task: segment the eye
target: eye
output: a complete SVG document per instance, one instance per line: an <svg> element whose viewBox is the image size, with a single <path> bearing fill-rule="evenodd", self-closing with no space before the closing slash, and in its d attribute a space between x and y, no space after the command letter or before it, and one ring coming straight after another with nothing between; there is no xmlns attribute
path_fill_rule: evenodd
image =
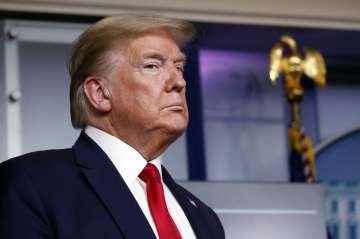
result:
<svg viewBox="0 0 360 239"><path fill-rule="evenodd" d="M184 65L177 65L176 67L179 72L184 73Z"/></svg>
<svg viewBox="0 0 360 239"><path fill-rule="evenodd" d="M153 70L158 69L158 66L155 64L148 64L144 65L144 68L149 70Z"/></svg>

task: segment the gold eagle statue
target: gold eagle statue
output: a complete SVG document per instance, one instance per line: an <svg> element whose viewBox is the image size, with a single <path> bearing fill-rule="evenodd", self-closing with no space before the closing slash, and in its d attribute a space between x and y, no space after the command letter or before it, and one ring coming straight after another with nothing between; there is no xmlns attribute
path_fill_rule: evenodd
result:
<svg viewBox="0 0 360 239"><path fill-rule="evenodd" d="M321 86L324 86L326 82L326 77L325 79L326 72L325 63L323 58L321 54L317 51L313 49L309 48L304 48L305 57L306 58L302 59L297 49L297 45L295 41L292 37L288 35L281 36L281 42L276 44L271 48L270 55L270 68L269 75L272 83L276 84L278 78L281 73L284 73L286 77L291 76L299 79L296 80L300 80L301 75L303 73L311 79L317 84ZM289 56L285 57L284 54L284 47L286 44L289 48Z"/></svg>

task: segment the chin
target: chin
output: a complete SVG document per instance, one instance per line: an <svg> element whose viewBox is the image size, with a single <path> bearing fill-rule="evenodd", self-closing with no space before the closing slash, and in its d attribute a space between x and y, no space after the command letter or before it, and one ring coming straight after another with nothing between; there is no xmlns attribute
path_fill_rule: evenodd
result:
<svg viewBox="0 0 360 239"><path fill-rule="evenodd" d="M168 127L166 131L171 134L175 134L180 136L183 132L184 133L187 127L187 123L186 125L173 125L169 127Z"/></svg>
<svg viewBox="0 0 360 239"><path fill-rule="evenodd" d="M168 114L164 117L162 117L158 120L157 124L160 129L166 134L176 136L180 136L186 129L188 125L188 114L186 114L180 113L182 114L176 113L177 114L171 113L173 114Z"/></svg>
<svg viewBox="0 0 360 239"><path fill-rule="evenodd" d="M164 128L167 134L174 135L178 137L182 135L180 134L183 134L187 127L188 123L188 121L182 120L180 121L176 121L168 122L165 126Z"/></svg>

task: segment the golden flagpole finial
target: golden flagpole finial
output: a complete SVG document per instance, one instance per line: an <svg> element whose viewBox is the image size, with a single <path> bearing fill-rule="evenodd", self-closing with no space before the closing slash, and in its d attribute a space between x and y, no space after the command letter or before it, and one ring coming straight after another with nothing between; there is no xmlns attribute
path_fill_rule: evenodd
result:
<svg viewBox="0 0 360 239"><path fill-rule="evenodd" d="M285 77L285 82L286 94L288 101L292 104L300 103L304 94L303 86L301 80L303 73L319 86L324 86L326 82L325 78L326 72L324 59L318 51L310 48L304 48L305 59L302 59L299 53L296 42L290 35L283 35L279 43L274 44L270 52L270 69L269 73L270 79L273 84L276 84L279 77L283 73ZM284 54L286 45L290 51L286 57ZM300 120L299 115L293 115L294 121ZM292 114L296 114L300 113L295 110ZM298 107L294 105L293 107Z"/></svg>

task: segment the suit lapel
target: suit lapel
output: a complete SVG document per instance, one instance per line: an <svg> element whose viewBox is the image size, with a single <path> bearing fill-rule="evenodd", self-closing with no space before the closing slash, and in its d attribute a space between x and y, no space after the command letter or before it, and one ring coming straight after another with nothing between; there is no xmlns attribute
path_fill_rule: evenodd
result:
<svg viewBox="0 0 360 239"><path fill-rule="evenodd" d="M156 239L156 238L148 222L141 209L122 178L117 171L110 160L97 144L93 141L83 132L73 147L76 155L76 159L77 163L93 188L100 198L119 227L125 238L149 238Z"/></svg>
<svg viewBox="0 0 360 239"><path fill-rule="evenodd" d="M187 195L183 193L182 188L180 188L179 184L178 186L164 167L162 167L162 172L163 180L178 202L182 208L186 216L190 223L195 234L198 239L204 238L208 238L208 234L205 227L203 225L201 216L196 204L195 203L196 200Z"/></svg>

